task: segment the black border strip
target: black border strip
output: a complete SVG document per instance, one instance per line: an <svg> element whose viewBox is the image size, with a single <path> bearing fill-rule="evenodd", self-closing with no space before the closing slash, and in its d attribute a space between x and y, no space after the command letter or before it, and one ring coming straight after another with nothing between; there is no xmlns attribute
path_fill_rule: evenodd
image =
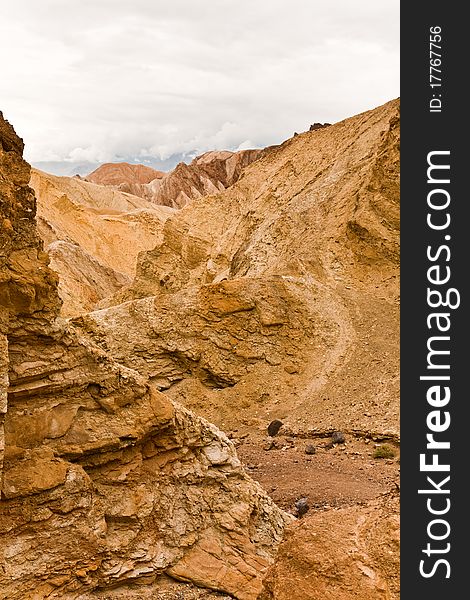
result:
<svg viewBox="0 0 470 600"><path fill-rule="evenodd" d="M467 100L464 89L468 70L463 50L468 39L468 27L458 3L430 1L423 4L401 2L401 210L402 216L401 253L401 422L402 449L401 472L401 596L402 600L443 599L450 592L468 594L469 552L465 545L470 532L466 509L470 504L466 483L470 481L470 438L467 419L470 400L465 384L465 373L470 370L467 338L469 334L467 306L470 253L467 242L470 237L470 228L466 221L470 199L465 183L469 169L466 163L470 151L464 148L464 139L469 137ZM428 434L433 434L432 440L450 443L450 447L428 448ZM455 306L459 297L460 305L454 308L443 306L447 298ZM441 293L442 306L430 307L440 303L439 293L428 294L428 288ZM439 464L434 471L427 470L434 459ZM419 379L425 377L449 377L449 379ZM432 354L437 350L444 350L450 354ZM446 314L441 317L429 317L434 313ZM431 163L451 168L430 167ZM426 455L420 468L420 454Z"/></svg>

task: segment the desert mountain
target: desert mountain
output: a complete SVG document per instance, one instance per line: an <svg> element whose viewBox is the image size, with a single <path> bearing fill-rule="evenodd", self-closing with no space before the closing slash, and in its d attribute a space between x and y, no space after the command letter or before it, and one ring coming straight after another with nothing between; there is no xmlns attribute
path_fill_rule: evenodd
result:
<svg viewBox="0 0 470 600"><path fill-rule="evenodd" d="M135 184L143 184L148 183L155 179L158 179L164 176L164 173L142 164L132 164L124 162L118 163L104 163L91 173L86 176L86 180L93 183L104 185L116 186L116 187Z"/></svg>
<svg viewBox="0 0 470 600"><path fill-rule="evenodd" d="M244 168L262 156L265 151L255 149L239 151L235 153L226 151L218 151L208 152L196 158L188 165L181 163L172 171L160 180L150 183L148 187L152 192L150 199L155 203L180 208L194 200L206 195L218 193L232 185L238 180L242 173Z"/></svg>
<svg viewBox="0 0 470 600"><path fill-rule="evenodd" d="M122 191L126 191L141 197L155 204L177 208L181 208L193 200L205 195L217 193L227 188L237 181L241 175L244 168L265 154L266 150L253 149L236 152L224 151L211 151L195 158L189 165L182 162L174 169L168 173L154 172L159 174L146 181L138 181L131 172L128 176L127 167L141 167L148 169L142 165L129 165L122 163L114 165L103 165L86 177L87 180L104 185L111 185ZM119 170L120 164L127 165Z"/></svg>
<svg viewBox="0 0 470 600"><path fill-rule="evenodd" d="M153 206L166 212L156 224L156 242L133 257L137 264L133 281L99 303L99 309L62 321L57 283L35 228L35 197L27 186L30 168L21 158L22 144L8 124L0 120L0 157L3 227L0 260L0 365L3 369L0 417L4 423L4 457L0 526L5 557L0 569L0 587L8 599L55 597L85 600L101 598L199 598L190 584L225 592L240 600L326 597L325 589L335 577L334 598L398 598L398 499L387 492L398 474L393 458L379 466L371 457L376 442L398 444L399 144L399 102L393 102L328 127L314 128L262 153L228 178L234 155L209 153L144 186L166 186L165 201L182 210ZM38 226L48 245L73 239L74 248L118 273L128 247L107 241L106 229L130 213L151 210L134 203L146 200L101 185L92 188L120 196L94 197L90 185L74 178L66 184L80 187L66 193L57 181L43 197L53 199ZM275 562L275 552L287 523L293 522L242 469L234 445L248 468L287 509L298 496L307 496L321 509L290 525ZM70 277L64 261L54 263L62 281ZM266 437L267 425L279 419L281 431ZM188 585L176 591L175 579ZM315 574L313 587L305 582ZM315 446L305 454L305 443Z"/></svg>
<svg viewBox="0 0 470 600"><path fill-rule="evenodd" d="M151 204L143 199L111 188L82 181L78 178L58 177L33 169L30 184L35 191L38 203L38 231L50 256L52 269L60 273L59 293L63 301L62 315L70 316L91 310L102 299L114 293L124 285L129 283L134 275L137 256L140 251L149 250L161 241L163 223L172 213L171 209Z"/></svg>
<svg viewBox="0 0 470 600"><path fill-rule="evenodd" d="M0 259L0 546L0 598L12 600L59 598L74 600L96 598L95 592L111 589L126 598L128 586L144 584L155 591L178 580L229 593L240 600L255 600L261 588L261 577L270 563L288 518L243 470L232 443L217 428L179 406L156 390L145 375L122 364L73 325L58 318L60 307L57 282L35 227L36 199L29 185L30 167L22 158L23 144L0 113L0 196L1 200Z"/></svg>
<svg viewBox="0 0 470 600"><path fill-rule="evenodd" d="M153 181L157 181L164 177L166 173L141 164L131 164L123 162L124 163L105 163L84 178L87 181L101 185L109 186L117 190L138 196L151 201L151 195L148 184Z"/></svg>
<svg viewBox="0 0 470 600"><path fill-rule="evenodd" d="M138 364L167 394L226 429L237 429L241 422L259 426L279 418L292 433L315 435L340 429L356 435L379 435L397 439L399 423L398 335L399 217L399 104L395 101L332 126L295 136L245 169L243 178L223 192L197 200L171 216L164 225L162 243L152 250L139 255L135 281L104 304L110 308L84 316L88 330L97 332L124 364ZM130 322L143 347L137 359L128 333Z"/></svg>

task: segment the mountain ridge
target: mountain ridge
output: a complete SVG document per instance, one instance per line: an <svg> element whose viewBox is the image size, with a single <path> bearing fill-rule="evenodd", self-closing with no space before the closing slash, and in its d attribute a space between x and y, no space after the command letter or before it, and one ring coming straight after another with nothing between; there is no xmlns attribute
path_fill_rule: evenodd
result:
<svg viewBox="0 0 470 600"><path fill-rule="evenodd" d="M108 185L120 190L143 198L155 204L177 208L181 208L192 201L205 195L215 193L225 189L237 181L242 174L244 168L263 155L269 149L254 149L234 152L224 150L206 152L196 157L188 164L184 162L179 162L174 169L166 173L153 170L143 165L133 165L126 163L110 163L103 165L85 177L85 180L103 185Z"/></svg>

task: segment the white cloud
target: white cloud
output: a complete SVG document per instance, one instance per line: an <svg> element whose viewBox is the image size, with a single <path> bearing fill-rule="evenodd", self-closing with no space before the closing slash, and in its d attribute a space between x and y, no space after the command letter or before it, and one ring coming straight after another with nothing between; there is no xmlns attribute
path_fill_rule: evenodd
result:
<svg viewBox="0 0 470 600"><path fill-rule="evenodd" d="M0 87L1 109L26 141L26 156L30 161L51 160L107 161L121 157L154 155L165 158L173 154L219 148L234 148L274 144L320 120L333 122L382 103L399 95L399 0L331 0L327 2L316 0L151 0L19 0L0 7L1 30L0 55L4 57Z"/></svg>

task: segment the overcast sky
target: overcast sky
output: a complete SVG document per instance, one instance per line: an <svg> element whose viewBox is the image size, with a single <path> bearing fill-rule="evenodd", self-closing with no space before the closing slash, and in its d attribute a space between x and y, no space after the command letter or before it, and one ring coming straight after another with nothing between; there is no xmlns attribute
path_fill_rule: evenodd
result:
<svg viewBox="0 0 470 600"><path fill-rule="evenodd" d="M337 121L381 104L399 95L399 0L0 0L0 108L26 142L26 156L29 161L80 161L103 162L125 157L154 156L163 159L186 152L263 146L279 142L316 121Z"/></svg>

